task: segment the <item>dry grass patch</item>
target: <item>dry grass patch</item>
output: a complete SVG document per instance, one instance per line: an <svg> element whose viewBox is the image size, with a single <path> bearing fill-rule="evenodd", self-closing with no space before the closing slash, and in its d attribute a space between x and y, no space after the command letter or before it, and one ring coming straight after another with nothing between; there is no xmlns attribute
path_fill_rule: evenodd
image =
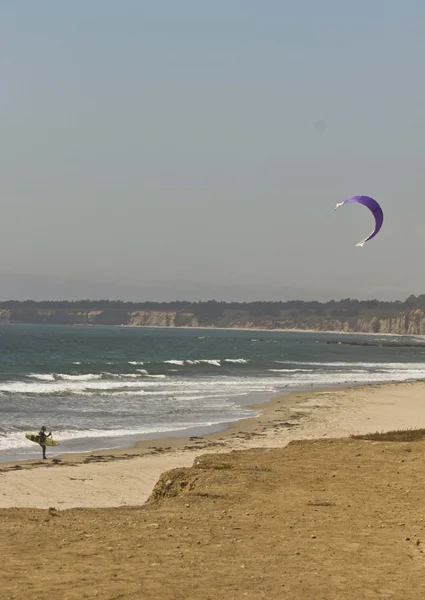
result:
<svg viewBox="0 0 425 600"><path fill-rule="evenodd" d="M413 442L425 440L425 429L407 429L405 430L394 430L386 432L377 432L368 434L352 435L351 438L361 440L388 442Z"/></svg>

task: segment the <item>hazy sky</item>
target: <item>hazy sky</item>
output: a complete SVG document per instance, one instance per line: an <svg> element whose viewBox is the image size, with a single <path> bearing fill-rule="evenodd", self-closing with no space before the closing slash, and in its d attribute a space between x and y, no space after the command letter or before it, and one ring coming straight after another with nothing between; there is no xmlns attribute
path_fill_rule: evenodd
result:
<svg viewBox="0 0 425 600"><path fill-rule="evenodd" d="M425 2L410 0L361 0L351 3L341 1L229 0L0 0L0 218L0 298L120 297L124 299L273 299L351 297L403 298L411 293L425 293L425 35ZM368 194L380 200L386 216L381 234L362 249L354 245L371 232L373 224L366 208L350 205L334 213L334 204L353 194Z"/></svg>

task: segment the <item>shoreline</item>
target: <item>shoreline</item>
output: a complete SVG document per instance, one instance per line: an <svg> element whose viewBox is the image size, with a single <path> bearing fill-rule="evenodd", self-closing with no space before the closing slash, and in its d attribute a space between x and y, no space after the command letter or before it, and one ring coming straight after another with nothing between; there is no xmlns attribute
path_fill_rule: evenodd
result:
<svg viewBox="0 0 425 600"><path fill-rule="evenodd" d="M281 448L294 440L341 438L354 434L395 429L425 427L425 415L423 408L424 380L407 382L382 383L295 392L276 396L268 402L251 406L260 411L259 415L231 423L226 430L207 435L182 438L165 438L141 441L131 448L92 451L88 453L62 454L46 461L30 460L19 463L4 463L0 469L0 508L21 507L65 509L75 507L109 507L141 505L148 499L160 476L171 469L192 466L196 458L202 454L218 454L257 448Z"/></svg>
<svg viewBox="0 0 425 600"><path fill-rule="evenodd" d="M302 388L298 390L268 393L267 392L230 397L235 403L248 409L252 415L234 420L224 421L207 425L196 425L182 429L146 434L137 434L125 435L120 438L109 437L105 436L106 440L122 439L124 444L108 445L98 448L91 448L72 451L61 451L55 447L47 446L47 455L50 460L60 460L64 458L83 457L91 454L96 455L108 453L123 453L136 450L149 444L162 444L199 438L203 439L216 434L224 433L232 426L250 419L254 419L260 416L262 407L272 401L277 396L285 396L298 391L306 391L310 388ZM39 456L0 460L0 470L9 465L23 465L30 463L39 462ZM42 450L35 444L38 455Z"/></svg>
<svg viewBox="0 0 425 600"><path fill-rule="evenodd" d="M360 332L341 330L320 330L316 329L272 328L238 327L228 327L202 326L169 326L147 325L137 326L139 325L87 325L83 324L80 326L101 327L115 327L141 329L150 329L195 330L218 331L229 331L272 332L291 333L330 334L342 335L377 336L399 337L418 338L425 338L425 335L419 334L405 334L372 332Z"/></svg>
<svg viewBox="0 0 425 600"><path fill-rule="evenodd" d="M49 447L47 447L48 462L44 463L38 457L19 460L8 460L0 463L0 473L5 472L10 467L15 468L20 467L24 469L29 468L47 466L52 462L58 464L67 461L79 464L89 457L99 457L118 458L123 456L130 458L142 456L154 447L157 448L157 452L180 450L197 440L204 440L207 445L217 444L217 440L228 436L230 431L247 427L251 430L251 424L262 417L264 411L270 410L276 401L297 394L307 393L307 389L296 392L286 392L270 395L263 402L245 403L246 407L254 413L252 416L242 418L238 420L224 422L218 425L193 427L199 434L201 429L209 429L220 428L216 431L211 431L198 435L187 434L191 429L181 430L181 435L158 435L148 439L140 439L129 444L117 447L108 447L91 450L84 450L72 452L58 452L49 458Z"/></svg>
<svg viewBox="0 0 425 600"><path fill-rule="evenodd" d="M264 394L264 399L258 402L262 394L249 394L232 398L238 403L242 404L254 414L250 416L216 424L201 426L196 426L180 430L173 430L169 432L159 432L147 438L141 437L137 434L122 437L124 443L120 445L105 446L100 448L65 451L55 450L55 447L46 446L48 461L58 464L64 461L70 461L79 464L87 458L92 457L136 457L155 447L159 448L159 452L187 449L189 444L196 440L205 440L205 444L210 447L219 446L217 442L228 437L229 432L238 429L251 431L254 421L260 422L264 412L268 414L274 410L274 406L277 400L284 403L289 415L298 402L302 402L305 395L331 393L335 391L349 391L350 389L376 387L415 382L423 380L407 380L398 382L389 380L382 382L350 383L342 385L337 384L314 387L307 386L279 392ZM48 464L41 461L39 456L24 458L15 458L0 461L0 473L9 467L17 468L21 467L42 466ZM249 401L255 397L257 401ZM41 453L41 449L37 448L37 452ZM245 398L245 402L240 401Z"/></svg>
<svg viewBox="0 0 425 600"><path fill-rule="evenodd" d="M231 398L236 402L244 406L251 411L253 415L230 421L226 421L209 425L200 425L179 430L174 430L149 434L135 434L121 437L123 444L107 445L97 448L92 448L69 451L54 450L55 447L47 447L48 460L56 464L69 461L79 465L86 457L100 460L105 456L111 458L124 456L128 458L146 455L148 449L158 448L157 452L171 451L185 449L195 440L203 440L208 447L219 446L218 441L228 437L228 433L238 429L252 429L251 424L256 420L260 421L264 412L268 413L272 411L277 400L284 403L289 415L298 402L302 402L304 397L317 394L340 392L346 392L357 389L379 388L383 386L419 383L425 380L419 379L398 381L394 380L358 383L330 384L315 387L306 386L270 393L247 394ZM0 473L9 467L17 469L39 466L50 464L41 461L39 456L0 460ZM37 448L37 452L41 453L41 449ZM257 401L263 396L263 400Z"/></svg>
<svg viewBox="0 0 425 600"><path fill-rule="evenodd" d="M371 336L396 337L418 338L425 339L425 334L411 334L407 333L403 334L398 333L378 332L364 332L340 330L304 329L288 328L268 328L246 327L231 327L199 326L172 326L150 325L129 325L125 324L117 325L74 323L39 323L9 322L1 322L2 325L49 326L61 326L99 328L103 327L108 328L154 329L169 330L190 330L213 331L233 331L266 332L323 334Z"/></svg>

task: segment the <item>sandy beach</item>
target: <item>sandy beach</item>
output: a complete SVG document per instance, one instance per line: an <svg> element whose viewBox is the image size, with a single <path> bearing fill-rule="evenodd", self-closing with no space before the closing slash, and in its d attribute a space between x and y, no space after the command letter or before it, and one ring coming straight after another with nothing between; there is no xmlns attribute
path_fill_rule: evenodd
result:
<svg viewBox="0 0 425 600"><path fill-rule="evenodd" d="M50 594L61 600L92 598L104 600L218 600L266 599L305 600L357 600L361 598L419 600L425 595L425 502L423 492L425 441L419 435L416 441L370 441L350 438L351 434L425 427L424 382L414 382L306 392L277 397L261 408L261 417L236 423L227 430L201 439L146 441L129 450L63 456L44 463L4 464L0 472L0 544L4 550L0 575L0 599L44 598Z"/></svg>
<svg viewBox="0 0 425 600"><path fill-rule="evenodd" d="M198 455L212 452L218 453L255 448L282 448L292 440L334 438L369 432L425 426L425 382L408 382L310 391L278 396L268 403L253 407L262 412L259 417L236 422L225 431L198 438L173 438L140 442L134 448L65 455L46 461L26 461L22 463L7 463L0 466L0 508L22 507L43 508L55 507L62 509L77 507L111 507L140 505L148 499L161 474L173 468L191 466Z"/></svg>

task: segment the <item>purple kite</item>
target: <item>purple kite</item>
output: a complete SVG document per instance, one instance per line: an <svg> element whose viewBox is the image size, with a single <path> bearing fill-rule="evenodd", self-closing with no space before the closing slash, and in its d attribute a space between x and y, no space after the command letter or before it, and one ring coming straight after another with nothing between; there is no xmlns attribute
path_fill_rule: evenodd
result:
<svg viewBox="0 0 425 600"><path fill-rule="evenodd" d="M382 226L384 217L383 212L380 206L377 201L370 197L366 196L354 196L347 199L343 202L336 205L335 210L347 203L357 203L362 204L368 208L372 213L375 219L375 227L372 233L366 238L357 244L355 245L362 247L364 243L370 240L377 235Z"/></svg>

